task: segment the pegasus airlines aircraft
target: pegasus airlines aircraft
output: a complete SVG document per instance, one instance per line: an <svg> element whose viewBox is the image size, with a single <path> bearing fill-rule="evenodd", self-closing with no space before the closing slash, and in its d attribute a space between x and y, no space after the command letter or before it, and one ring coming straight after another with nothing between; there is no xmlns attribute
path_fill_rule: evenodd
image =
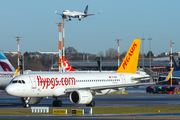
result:
<svg viewBox="0 0 180 120"><path fill-rule="evenodd" d="M69 17L69 21L71 21L71 18L78 18L80 22L81 18L82 18L93 15L98 14L102 13L101 12L101 11L98 13L91 14L87 14L88 9L88 5L87 5L84 11L85 12L80 12L68 10L64 10L62 14L56 12L58 11L55 11L56 14L61 15L63 19L67 19L67 17Z"/></svg>
<svg viewBox="0 0 180 120"><path fill-rule="evenodd" d="M129 49L129 50L126 55L125 58L120 67L117 71L113 72L107 72L109 73L104 72L100 73L101 72L79 73L68 72L62 73L55 73L39 74L41 73L34 74L30 74L18 76L11 80L11 82L7 85L6 89L5 89L8 94L19 97L27 98L25 101L24 107L28 107L29 105L29 99L35 97L40 97L38 98L47 97L52 97L56 99L53 102L53 106L58 106L58 107L62 106L62 101L57 99L60 97L69 97L70 101L75 104L84 104L87 106L95 106L95 101L93 101L93 96L98 95L104 95L120 90L125 87L136 86L146 85L151 84L155 84L154 82L152 83L139 83L142 77L142 75L136 73L138 61L140 47L141 39L135 39ZM18 81L25 81L20 83Z"/></svg>
<svg viewBox="0 0 180 120"><path fill-rule="evenodd" d="M16 73L14 68L3 53L4 52L0 51L0 89L2 90L6 89L5 88L13 78L15 76L15 72Z"/></svg>

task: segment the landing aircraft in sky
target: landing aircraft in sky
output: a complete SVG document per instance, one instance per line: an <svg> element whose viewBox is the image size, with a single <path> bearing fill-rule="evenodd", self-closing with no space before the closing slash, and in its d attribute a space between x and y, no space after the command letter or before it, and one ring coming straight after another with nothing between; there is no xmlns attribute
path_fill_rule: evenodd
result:
<svg viewBox="0 0 180 120"><path fill-rule="evenodd" d="M97 14L99 14L103 11L101 11L98 13L91 14L87 14L88 9L88 5L87 5L84 11L85 12L80 12L68 10L64 10L62 13L62 14L56 12L58 11L55 11L56 14L61 15L63 19L67 19L67 17L69 17L69 21L71 21L71 18L78 18L80 22L81 18L85 18L85 17Z"/></svg>
<svg viewBox="0 0 180 120"><path fill-rule="evenodd" d="M11 80L11 82L7 85L6 89L5 89L7 93L14 96L26 98L25 102L24 107L28 107L30 98L37 97L41 98L46 97L52 97L56 99L53 102L53 106L57 107L61 107L62 105L62 101L57 99L60 97L69 97L71 102L75 104L84 104L87 106L91 106L91 107L95 106L95 101L93 101L93 96L98 95L105 95L113 92L118 91L126 87L135 87L143 85L155 84L155 82L147 83L140 83L141 79L144 78L142 75L136 73L138 61L140 47L141 39L135 39L129 49L121 65L117 71L113 72L105 72L75 73L71 72L59 73L50 73L40 74L42 73L32 74L22 75L18 76ZM17 81L22 81L24 82L19 82Z"/></svg>

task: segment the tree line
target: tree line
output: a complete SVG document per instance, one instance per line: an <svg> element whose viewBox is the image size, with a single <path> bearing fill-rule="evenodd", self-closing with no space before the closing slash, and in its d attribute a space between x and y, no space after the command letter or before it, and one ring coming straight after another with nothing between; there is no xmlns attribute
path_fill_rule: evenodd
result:
<svg viewBox="0 0 180 120"><path fill-rule="evenodd" d="M96 56L96 54L84 53L80 53L73 47L68 47L66 48L65 49L65 57L69 62L76 61L96 61L98 56L102 57L102 61L117 61L118 57L118 52L117 50L113 48L109 48L109 49L105 51L105 55L103 51L99 52ZM24 70L28 70L37 71L41 70L44 71L48 71L51 66L52 68L52 64L53 64L59 60L59 56L57 55L51 55L47 56L43 55L37 55L31 54L27 52L26 52L23 54L24 58ZM7 58L14 67L15 68L17 69L17 55L5 54ZM154 57L154 54L151 52L146 53L148 54L144 54L144 58L148 58L150 53L152 58ZM121 52L120 58L121 62L125 56L127 52L126 51L122 53ZM22 54L20 59L21 65L23 60ZM141 53L139 57L142 58L143 56Z"/></svg>

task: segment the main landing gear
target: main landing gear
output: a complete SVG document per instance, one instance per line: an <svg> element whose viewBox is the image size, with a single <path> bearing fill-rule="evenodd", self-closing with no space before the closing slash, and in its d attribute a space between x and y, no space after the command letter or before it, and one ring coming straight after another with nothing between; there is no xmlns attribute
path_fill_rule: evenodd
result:
<svg viewBox="0 0 180 120"><path fill-rule="evenodd" d="M53 106L56 107L61 107L62 105L62 101L61 100L57 100L57 97L56 100L53 101Z"/></svg>
<svg viewBox="0 0 180 120"><path fill-rule="evenodd" d="M92 100L89 104L86 104L87 107L94 107L95 105L95 101Z"/></svg>
<svg viewBox="0 0 180 120"><path fill-rule="evenodd" d="M28 105L30 98L31 97L24 97L26 98L22 98L24 99L24 103L23 107L26 108L30 107L29 106L29 103Z"/></svg>

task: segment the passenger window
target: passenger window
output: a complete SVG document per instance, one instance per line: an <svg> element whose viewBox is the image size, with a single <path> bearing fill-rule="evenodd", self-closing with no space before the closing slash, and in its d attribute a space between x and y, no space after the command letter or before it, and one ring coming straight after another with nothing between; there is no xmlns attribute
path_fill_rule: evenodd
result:
<svg viewBox="0 0 180 120"><path fill-rule="evenodd" d="M26 81L22 80L22 83L25 84L25 82Z"/></svg>

